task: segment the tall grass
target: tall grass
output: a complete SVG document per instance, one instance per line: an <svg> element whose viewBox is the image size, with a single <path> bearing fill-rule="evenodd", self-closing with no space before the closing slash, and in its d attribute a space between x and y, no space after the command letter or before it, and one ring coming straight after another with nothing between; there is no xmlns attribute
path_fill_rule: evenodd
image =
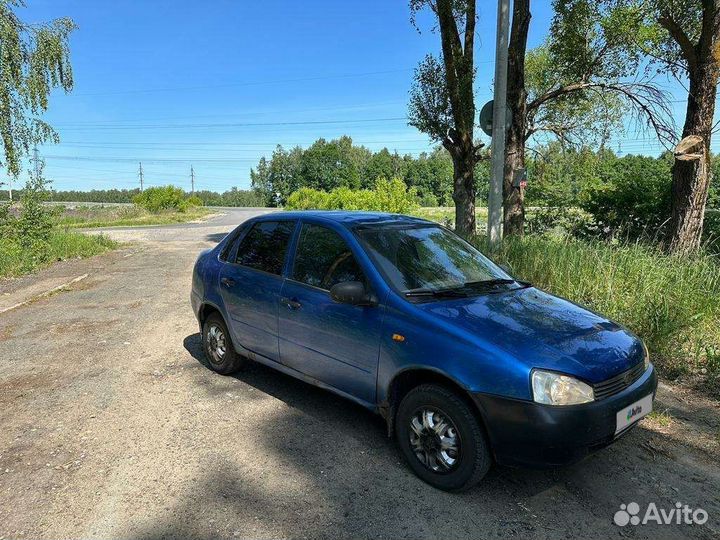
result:
<svg viewBox="0 0 720 540"><path fill-rule="evenodd" d="M668 256L657 249L637 244L616 245L551 236L530 235L523 238L507 238L496 259L510 265L517 276L530 281L540 288L584 305L625 325L645 341L656 364L667 377L672 378L685 374L695 374L720 382L720 363L717 359L720 352L720 260L708 255L698 255L691 258Z"/></svg>
<svg viewBox="0 0 720 540"><path fill-rule="evenodd" d="M0 239L0 277L14 277L27 273L56 261L94 256L116 248L118 243L102 235L87 235L79 233L53 230L50 235L46 246L39 253L28 249L23 249L18 243L5 239Z"/></svg>

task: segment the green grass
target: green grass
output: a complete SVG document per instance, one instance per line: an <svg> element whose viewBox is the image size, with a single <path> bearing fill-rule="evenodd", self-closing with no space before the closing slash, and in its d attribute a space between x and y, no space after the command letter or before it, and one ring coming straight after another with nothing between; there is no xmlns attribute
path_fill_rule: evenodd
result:
<svg viewBox="0 0 720 540"><path fill-rule="evenodd" d="M455 215L455 207L420 207L410 213L415 216L437 222L450 227L454 227ZM478 230L485 230L487 221L487 208L483 207L476 207L476 219Z"/></svg>
<svg viewBox="0 0 720 540"><path fill-rule="evenodd" d="M102 235L87 235L75 232L65 232L54 230L51 234L47 246L35 251L23 248L14 242L6 239L0 239L0 277L15 277L28 273L57 261L94 256L116 248L118 243Z"/></svg>
<svg viewBox="0 0 720 540"><path fill-rule="evenodd" d="M173 210L163 211L156 213L152 213L142 208L135 206L114 206L112 207L80 207L73 209L63 209L54 219L55 224L60 227L71 228L95 228L100 227L158 225L189 222L201 219L213 212L206 207L192 207L184 212Z"/></svg>
<svg viewBox="0 0 720 540"><path fill-rule="evenodd" d="M652 360L665 376L672 379L682 375L694 375L713 385L720 381L720 364L717 354L720 349L720 265L718 259L707 255L688 257L669 256L656 249L637 244L616 245L549 236L532 235L522 238L508 238L495 259L509 264L516 275L550 292L587 306L625 325L643 339L649 348ZM478 243L484 245L484 238L478 238Z"/></svg>
<svg viewBox="0 0 720 540"><path fill-rule="evenodd" d="M648 418L654 423L661 427L668 427L672 423L673 419L667 410L662 411L654 410L648 414Z"/></svg>

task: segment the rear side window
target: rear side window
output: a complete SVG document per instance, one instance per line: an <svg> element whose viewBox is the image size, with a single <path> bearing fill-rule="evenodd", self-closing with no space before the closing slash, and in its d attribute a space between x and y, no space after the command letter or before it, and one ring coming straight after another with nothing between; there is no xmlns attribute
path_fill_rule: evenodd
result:
<svg viewBox="0 0 720 540"><path fill-rule="evenodd" d="M309 224L304 224L301 231L292 276L294 280L327 290L337 283L348 281L360 281L365 283L364 274L345 241L335 232L325 227Z"/></svg>
<svg viewBox="0 0 720 540"><path fill-rule="evenodd" d="M229 257L233 251L235 247L239 242L242 236L244 231L247 229L247 225L243 226L240 226L233 235L227 242L219 257L223 261L227 261Z"/></svg>
<svg viewBox="0 0 720 540"><path fill-rule="evenodd" d="M279 275L281 274L287 248L296 222L286 221L266 221L257 223L253 226L244 238L238 248L235 262L241 265Z"/></svg>

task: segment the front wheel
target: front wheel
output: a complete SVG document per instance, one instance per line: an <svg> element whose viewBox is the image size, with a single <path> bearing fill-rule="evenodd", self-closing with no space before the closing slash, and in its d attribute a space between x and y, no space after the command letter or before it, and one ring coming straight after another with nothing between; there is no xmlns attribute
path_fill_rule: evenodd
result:
<svg viewBox="0 0 720 540"><path fill-rule="evenodd" d="M217 313L213 313L207 317L203 325L203 332L202 339L204 352L211 368L218 373L225 375L233 373L239 370L244 365L244 359L235 351L231 341L229 333L222 317Z"/></svg>
<svg viewBox="0 0 720 540"><path fill-rule="evenodd" d="M490 451L480 422L469 405L454 392L442 386L429 384L416 387L405 396L398 407L395 432L398 445L408 465L421 479L437 488L447 491L461 491L471 488L485 476L491 464Z"/></svg>

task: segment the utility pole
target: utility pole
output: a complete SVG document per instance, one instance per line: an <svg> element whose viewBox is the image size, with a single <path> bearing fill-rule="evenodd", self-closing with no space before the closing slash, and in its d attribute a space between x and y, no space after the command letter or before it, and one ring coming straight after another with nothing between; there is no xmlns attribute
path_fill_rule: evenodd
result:
<svg viewBox="0 0 720 540"><path fill-rule="evenodd" d="M144 180L144 176L143 171L142 164L140 161L139 166L139 173L140 187L140 191L143 192L144 188L143 184Z"/></svg>
<svg viewBox="0 0 720 540"><path fill-rule="evenodd" d="M502 241L503 203L504 164L507 111L506 105L507 97L507 75L509 35L509 24L510 0L498 0L494 85L492 143L491 142L492 162L488 206L488 238L489 244L492 249L498 248Z"/></svg>
<svg viewBox="0 0 720 540"><path fill-rule="evenodd" d="M36 179L39 178L39 154L37 146L38 145L34 145L33 154L34 170L34 174Z"/></svg>
<svg viewBox="0 0 720 540"><path fill-rule="evenodd" d="M193 166L191 165L190 173L191 177L191 195L194 195L195 187L195 178Z"/></svg>

